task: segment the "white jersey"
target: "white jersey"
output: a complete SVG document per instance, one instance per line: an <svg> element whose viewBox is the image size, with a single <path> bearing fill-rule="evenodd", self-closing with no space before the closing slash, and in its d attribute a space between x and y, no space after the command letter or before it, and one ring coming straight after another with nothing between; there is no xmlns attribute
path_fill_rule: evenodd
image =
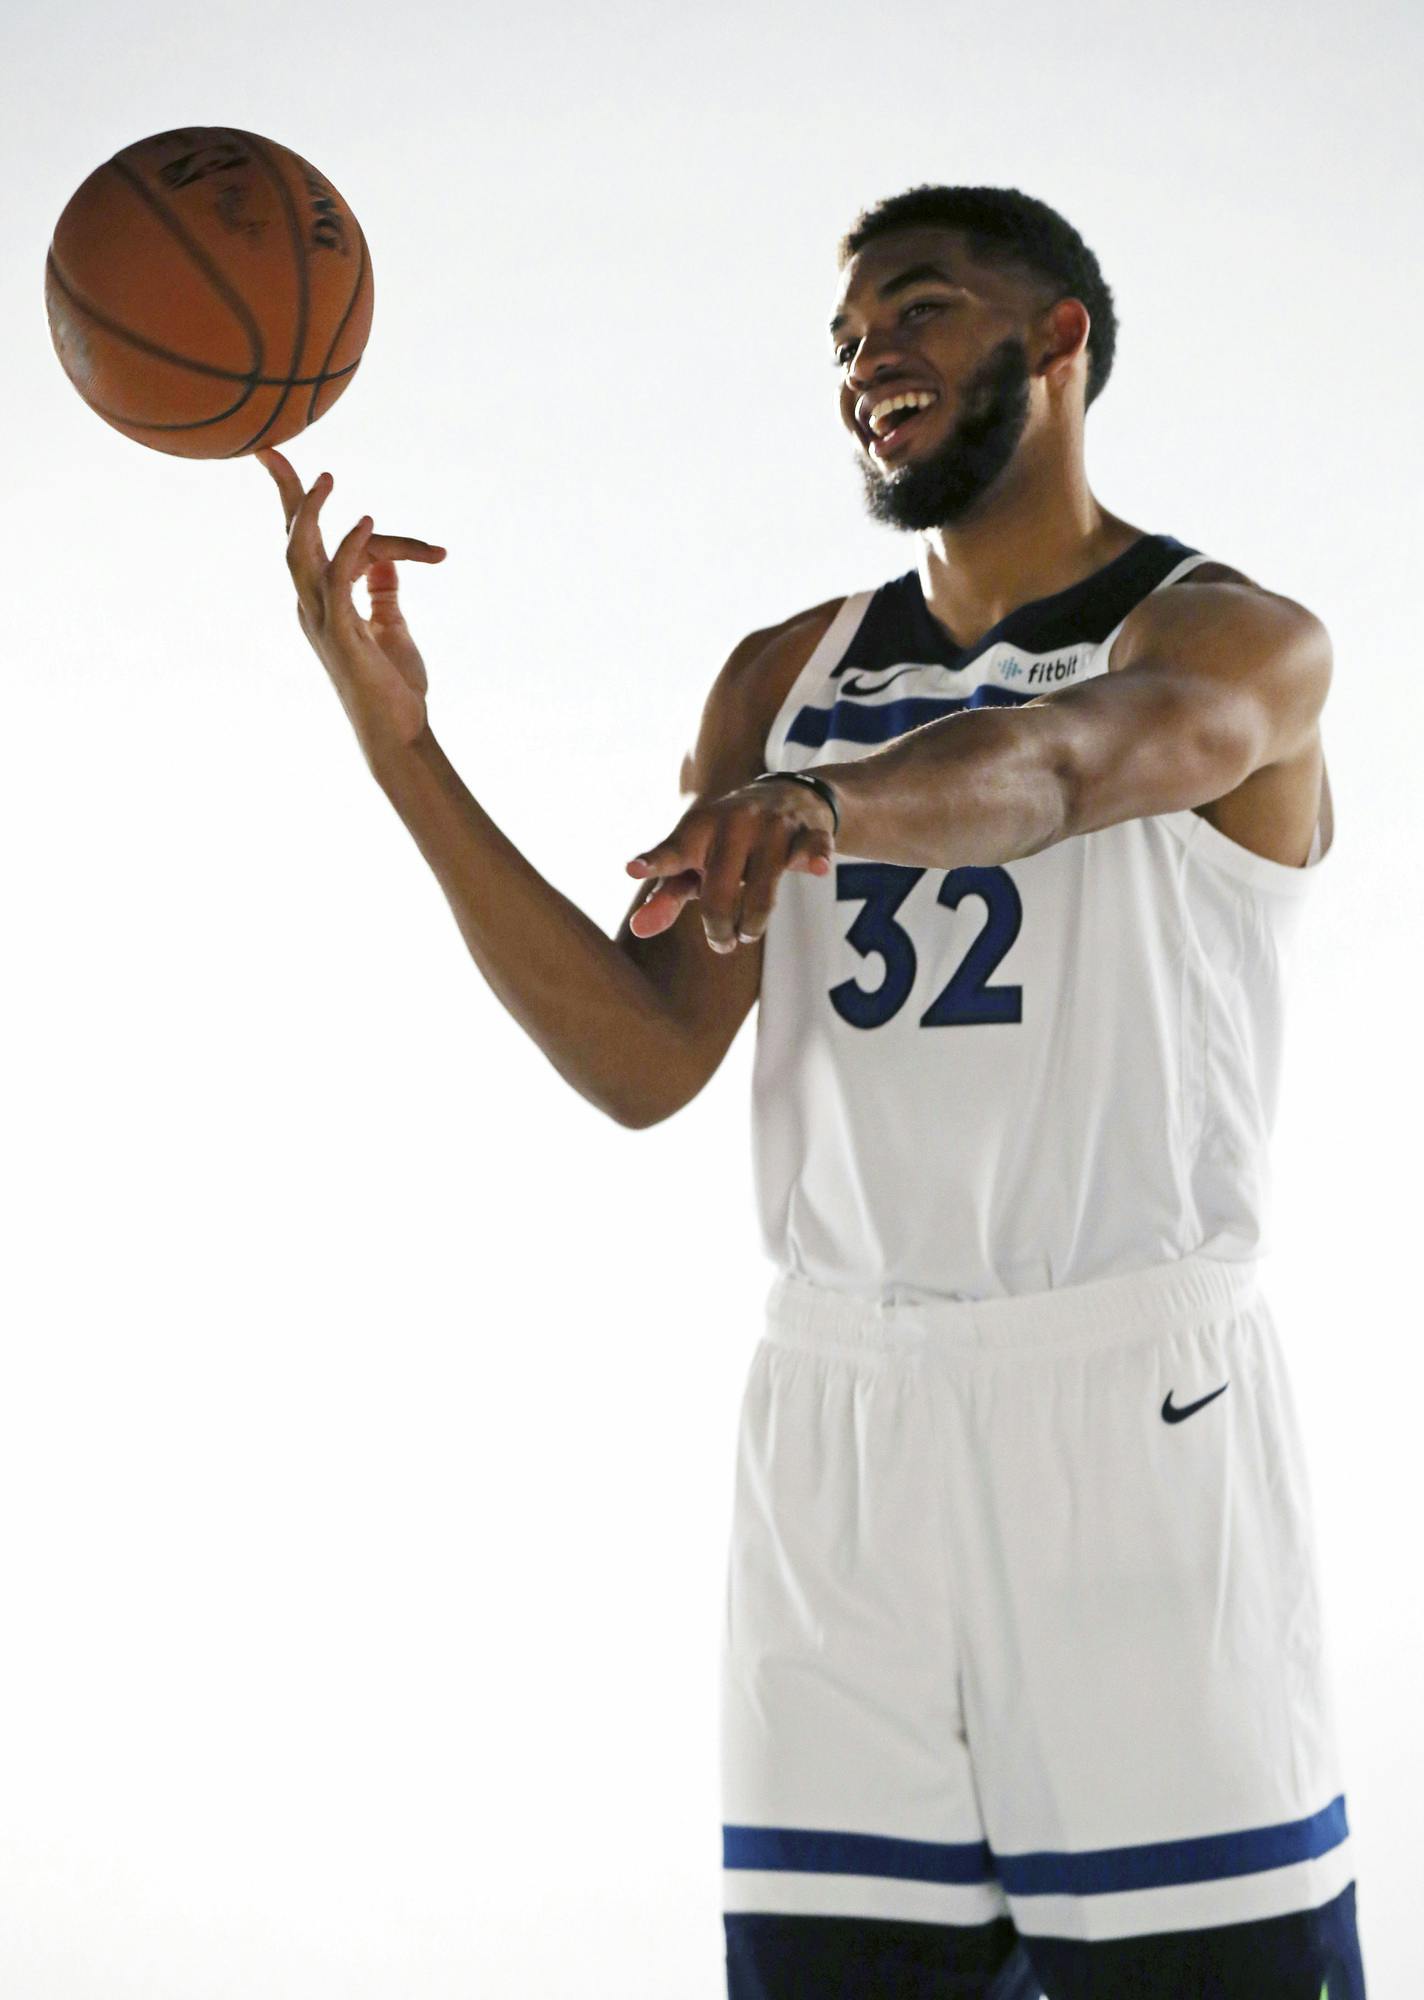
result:
<svg viewBox="0 0 1424 2000"><path fill-rule="evenodd" d="M1071 1286L1195 1254L1246 1262L1265 1250L1269 1149L1282 1051L1282 971L1302 897L1320 850L1319 828L1305 869L1289 867L1245 849L1189 809L1118 823L997 867L911 868L837 854L829 876L784 873L764 941L754 1080L754 1161L763 1245L779 1269L862 1297L986 1299ZM779 711L765 745L766 768L794 770L860 758L920 724L971 706L1014 705L1106 672L1113 640L1135 605L1211 558L1154 534L1067 590L1019 607L970 648L958 649L928 612L916 572L848 598Z"/></svg>

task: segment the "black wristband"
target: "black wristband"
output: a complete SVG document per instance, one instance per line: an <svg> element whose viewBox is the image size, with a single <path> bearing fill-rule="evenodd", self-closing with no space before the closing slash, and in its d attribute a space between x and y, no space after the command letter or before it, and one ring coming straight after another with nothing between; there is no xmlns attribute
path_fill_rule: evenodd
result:
<svg viewBox="0 0 1424 2000"><path fill-rule="evenodd" d="M786 779L808 786L818 793L828 805L833 815L833 839L838 835L840 816L837 801L829 783L810 772L777 771L760 774L753 782L763 782Z"/></svg>

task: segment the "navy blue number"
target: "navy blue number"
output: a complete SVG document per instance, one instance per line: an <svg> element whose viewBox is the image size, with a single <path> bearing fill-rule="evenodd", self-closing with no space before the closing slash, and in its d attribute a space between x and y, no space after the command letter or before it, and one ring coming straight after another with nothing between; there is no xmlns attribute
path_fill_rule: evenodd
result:
<svg viewBox="0 0 1424 2000"><path fill-rule="evenodd" d="M936 901L954 909L965 896L981 897L987 912L985 924L946 986L921 1018L921 1027L983 1023L1017 1023L1022 1021L1022 985L989 986L987 982L1018 937L1022 923L1022 902L1014 880L1002 867L963 867L947 872Z"/></svg>
<svg viewBox="0 0 1424 2000"><path fill-rule="evenodd" d="M885 975L880 985L869 992L850 978L830 990L829 999L843 1019L856 1028L874 1028L890 1020L903 1007L914 982L917 960L910 935L895 920L897 910L925 870L879 863L846 863L837 865L837 900L862 900L865 904L847 934L847 941L863 958L877 953L885 962Z"/></svg>
<svg viewBox="0 0 1424 2000"><path fill-rule="evenodd" d="M860 900L864 906L847 934L847 940L862 957L880 956L886 970L880 986L867 991L851 978L830 989L829 997L840 1016L855 1028L884 1026L904 1006L914 982L918 962L912 939L895 915L924 870L879 863L846 863L837 865L837 900ZM921 1026L1022 1022L1022 986L990 986L987 982L1017 938L1022 924L1022 903L1015 883L1005 869L996 867L964 867L946 872L936 900L952 909L966 896L978 896L985 904L986 922L953 975L919 1022Z"/></svg>

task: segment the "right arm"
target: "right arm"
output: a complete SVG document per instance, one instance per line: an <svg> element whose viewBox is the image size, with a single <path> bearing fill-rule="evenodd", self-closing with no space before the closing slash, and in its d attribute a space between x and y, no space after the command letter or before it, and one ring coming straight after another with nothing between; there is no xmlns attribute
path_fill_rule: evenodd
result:
<svg viewBox="0 0 1424 2000"><path fill-rule="evenodd" d="M761 951L752 947L724 957L709 949L702 926L686 921L648 938L635 937L626 919L612 939L535 869L470 794L428 726L425 667L399 609L397 560L439 561L444 549L412 538L377 534L364 516L328 561L317 524L330 487L326 474L307 493L283 455L269 448L259 458L281 490L301 627L329 673L375 777L404 821L439 882L470 952L494 994L568 1082L619 1124L640 1129L670 1116L694 1097L716 1069L758 994ZM781 702L839 607L838 599L741 642L723 668L708 697L695 747L683 764L682 789L689 804L733 790L761 771L764 740ZM350 594L359 575L367 578L372 606L369 621L357 614ZM641 884L628 917L650 893Z"/></svg>
<svg viewBox="0 0 1424 2000"><path fill-rule="evenodd" d="M651 938L635 937L628 921L650 891L641 884L615 938L611 938L533 867L471 795L427 726L409 746L386 747L370 766L437 876L471 955L499 1000L572 1087L618 1123L639 1130L671 1116L694 1098L719 1066L758 994L761 948L725 956L712 952L698 923L686 920ZM685 806L744 784L762 768L761 748L785 692L838 608L833 604L743 640L719 673L706 702L695 746L683 762L681 790Z"/></svg>

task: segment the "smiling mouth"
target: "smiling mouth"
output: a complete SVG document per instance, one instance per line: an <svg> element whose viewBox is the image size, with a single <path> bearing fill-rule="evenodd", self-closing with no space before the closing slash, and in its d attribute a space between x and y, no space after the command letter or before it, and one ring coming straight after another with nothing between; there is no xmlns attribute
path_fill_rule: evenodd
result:
<svg viewBox="0 0 1424 2000"><path fill-rule="evenodd" d="M912 440L917 428L938 404L937 402L924 408L899 412L893 427L882 435L870 433L868 439L868 450L871 456L878 461L894 457Z"/></svg>

